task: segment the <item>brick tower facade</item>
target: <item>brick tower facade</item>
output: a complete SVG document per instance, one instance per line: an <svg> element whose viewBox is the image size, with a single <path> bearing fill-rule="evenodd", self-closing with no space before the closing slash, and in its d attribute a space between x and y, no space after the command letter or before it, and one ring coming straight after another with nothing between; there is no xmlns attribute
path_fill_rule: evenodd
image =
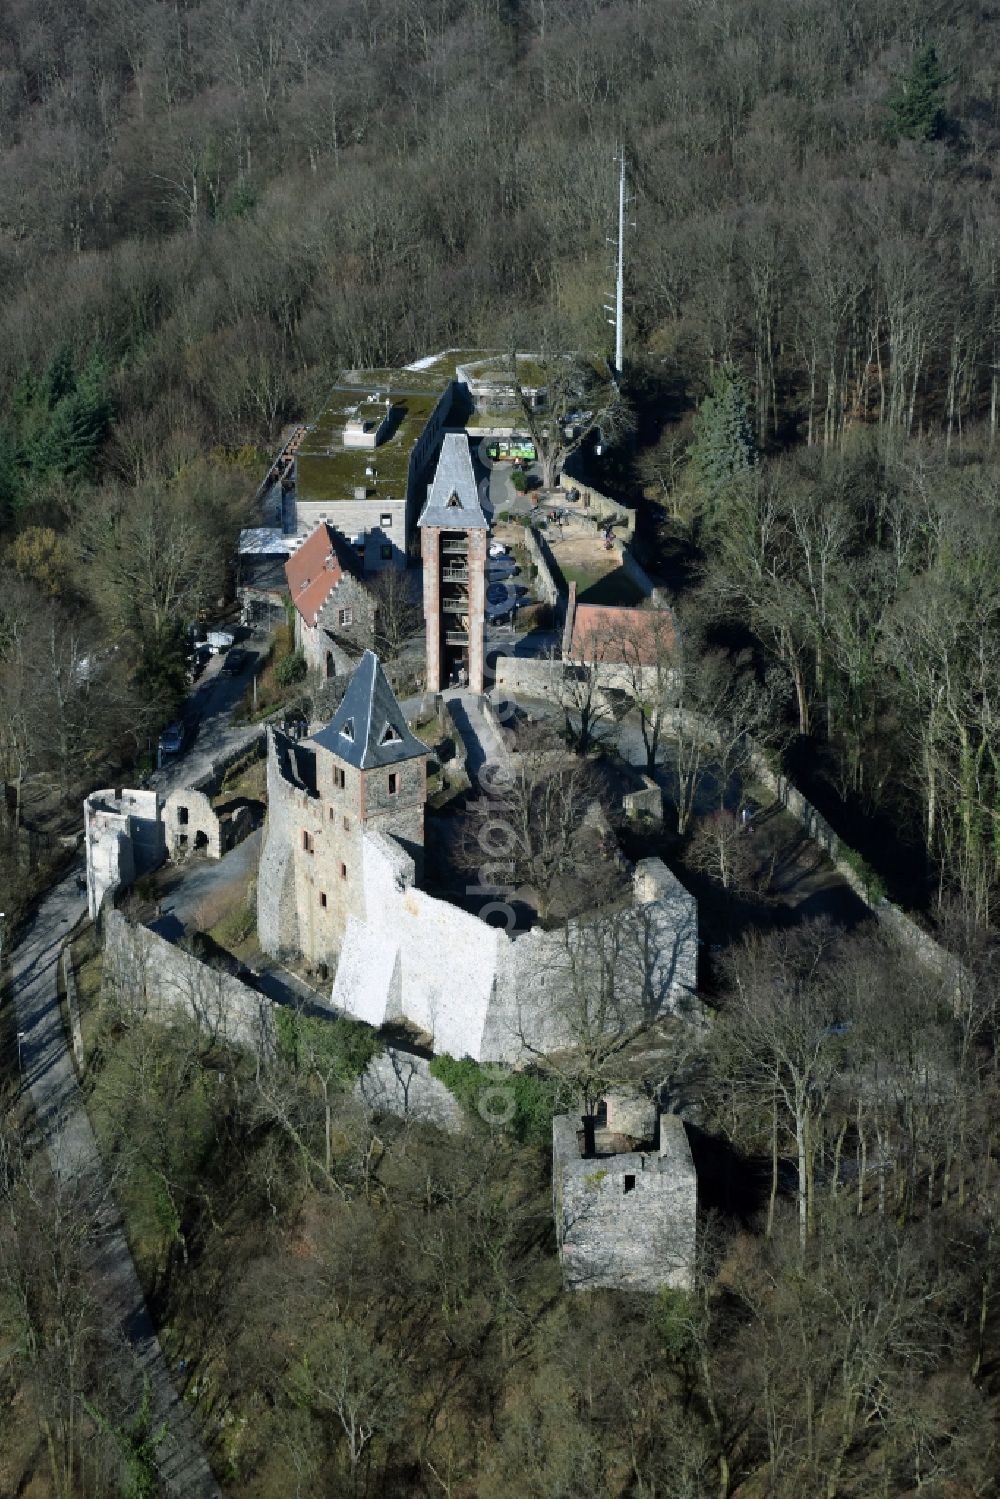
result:
<svg viewBox="0 0 1000 1499"><path fill-rule="evenodd" d="M436 692L450 686L466 686L480 694L483 690L485 658L486 569L489 526L480 504L467 438L461 434L445 435L427 502L418 522L421 534L428 690Z"/></svg>

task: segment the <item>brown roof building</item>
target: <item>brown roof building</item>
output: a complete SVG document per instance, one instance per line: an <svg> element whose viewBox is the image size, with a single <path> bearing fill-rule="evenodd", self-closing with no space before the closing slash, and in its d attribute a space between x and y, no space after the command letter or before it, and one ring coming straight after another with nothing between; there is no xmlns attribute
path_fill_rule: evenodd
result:
<svg viewBox="0 0 1000 1499"><path fill-rule="evenodd" d="M655 666L674 654L677 646L677 635L674 615L669 609L643 608L575 604L575 587L571 585L570 609L572 616L565 653L571 659L579 661L599 661L611 664L628 662L646 667Z"/></svg>
<svg viewBox="0 0 1000 1499"><path fill-rule="evenodd" d="M311 627L315 625L320 611L328 596L344 576L345 568L337 547L336 535L329 523L320 523L299 549L290 556L285 566L285 573L293 603L305 624Z"/></svg>
<svg viewBox="0 0 1000 1499"><path fill-rule="evenodd" d="M303 652L308 667L329 678L352 671L365 647L372 640L376 611L375 601L356 572L360 566L332 526L325 522L318 525L285 565L285 574L296 611L295 638L297 648Z"/></svg>

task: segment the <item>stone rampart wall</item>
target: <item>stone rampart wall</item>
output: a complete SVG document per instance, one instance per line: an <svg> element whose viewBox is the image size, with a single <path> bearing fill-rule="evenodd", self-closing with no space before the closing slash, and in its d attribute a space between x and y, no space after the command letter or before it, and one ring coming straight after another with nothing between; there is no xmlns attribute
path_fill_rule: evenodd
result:
<svg viewBox="0 0 1000 1499"><path fill-rule="evenodd" d="M272 1002L233 976L205 964L147 928L131 925L120 911L108 911L105 921L105 978L110 1000L128 1013L166 1022L181 1016L196 1020L208 1033L231 1044L243 1046L266 1056L274 1052L276 1033Z"/></svg>
<svg viewBox="0 0 1000 1499"><path fill-rule="evenodd" d="M263 950L279 957L294 955L299 949L299 928L295 892L295 841L298 837L300 820L295 814L294 800L286 792L273 742L273 733L268 733L267 789L268 807L257 878L258 937Z"/></svg>
<svg viewBox="0 0 1000 1499"><path fill-rule="evenodd" d="M374 833L363 838L365 919L350 917L331 996L333 1006L375 1026L404 1018L427 1034L435 1051L515 1065L571 1044L580 1033L585 999L569 975L580 972L601 932L578 924L552 931L509 932L416 887L413 861L395 841ZM694 899L659 860L646 860L636 870L635 901L616 918L614 1024L630 1027L672 1011L697 983L697 911Z"/></svg>
<svg viewBox="0 0 1000 1499"><path fill-rule="evenodd" d="M551 699L556 698L567 669L561 661L554 661L542 658L506 656L497 656L495 668L495 690L509 700L515 700L519 695L530 698Z"/></svg>
<svg viewBox="0 0 1000 1499"><path fill-rule="evenodd" d="M540 533L533 527L527 526L524 532L527 549L537 569L536 587L544 602L554 608L560 608L564 601L553 572L551 554Z"/></svg>

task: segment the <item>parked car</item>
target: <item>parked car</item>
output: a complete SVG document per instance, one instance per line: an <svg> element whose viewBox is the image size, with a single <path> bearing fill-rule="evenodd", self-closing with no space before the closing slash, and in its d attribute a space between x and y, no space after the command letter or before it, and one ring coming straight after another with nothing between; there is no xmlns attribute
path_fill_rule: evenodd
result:
<svg viewBox="0 0 1000 1499"><path fill-rule="evenodd" d="M183 750L186 737L186 731L184 723L179 720L168 725L161 734L159 738L159 752L161 757L179 754Z"/></svg>
<svg viewBox="0 0 1000 1499"><path fill-rule="evenodd" d="M237 675L242 672L250 658L248 652L240 648L234 648L228 652L222 666L222 672L231 675Z"/></svg>

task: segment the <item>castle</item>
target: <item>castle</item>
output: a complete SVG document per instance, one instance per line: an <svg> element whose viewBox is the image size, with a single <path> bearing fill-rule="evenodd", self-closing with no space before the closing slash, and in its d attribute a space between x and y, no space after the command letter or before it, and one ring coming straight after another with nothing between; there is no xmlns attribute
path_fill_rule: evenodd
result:
<svg viewBox="0 0 1000 1499"><path fill-rule="evenodd" d="M581 1027L592 1025L591 992L598 993L604 1024L625 1030L676 1010L695 989L697 961L696 901L659 859L644 859L634 869L632 895L605 930L574 921L556 930L508 931L421 889L428 748L412 734L374 653L365 653L330 724L301 743L272 728L268 736L268 820L258 876L258 934L263 949L282 958L303 957L317 970L335 973L330 1000L336 1008L375 1026L404 1021L426 1034L435 1051L512 1064L574 1044Z"/></svg>

